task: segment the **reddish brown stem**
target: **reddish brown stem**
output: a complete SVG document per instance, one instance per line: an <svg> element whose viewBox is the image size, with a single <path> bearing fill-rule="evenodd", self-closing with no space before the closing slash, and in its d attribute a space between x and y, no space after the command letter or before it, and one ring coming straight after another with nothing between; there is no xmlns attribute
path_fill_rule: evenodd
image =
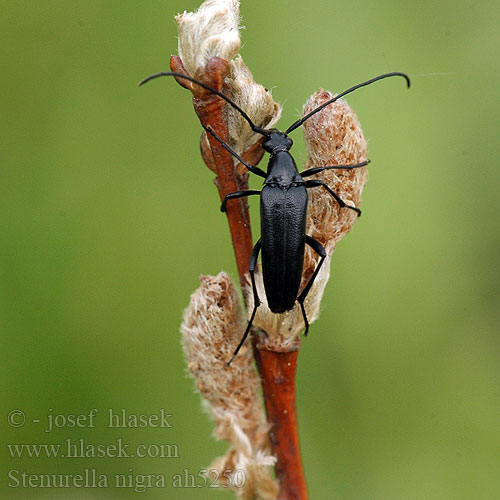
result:
<svg viewBox="0 0 500 500"><path fill-rule="evenodd" d="M295 373L299 342L290 352L277 352L266 349L254 338L255 355L262 382L266 410L271 427L270 436L274 455L278 458L275 469L280 485L280 492L278 500L308 500L299 447L295 397ZM217 174L215 181L221 200L230 192L248 188L248 175L245 168L240 164L235 166L232 155L212 136L203 134L201 140L202 157L209 168ZM232 239L241 285L245 286L251 252L253 247L247 201L243 198L228 204L226 213ZM212 93L183 79L178 79L178 83L192 91L195 111L203 125L212 128L223 141L228 141L228 132L224 101ZM228 67L227 61L219 58L212 58L200 73L193 76L216 90L230 94L224 83ZM262 157L264 152L259 143L242 154L243 159L251 164L256 165ZM172 71L187 74L179 57L172 56L170 62Z"/></svg>
<svg viewBox="0 0 500 500"><path fill-rule="evenodd" d="M304 472L300 458L300 454L296 406L296 398L295 379L298 351L280 352L271 351L256 347L255 356L261 376L266 409L268 420L271 425L270 437L274 453L277 459L275 470L280 486L278 500L307 500L308 496Z"/></svg>
<svg viewBox="0 0 500 500"><path fill-rule="evenodd" d="M209 151L203 143L207 140L205 134L202 138L202 154L207 165L210 169L215 169L217 176L214 182L218 189L221 202L228 193L248 188L248 175L237 175L232 155L212 136L208 136L209 146ZM227 205L226 214L233 244L241 286L246 284L246 276L251 253L253 247L248 209L248 205L245 199L240 199ZM179 79L179 83L192 91L194 96L193 101L195 110L202 124L212 129L224 141L228 142L228 133L224 102L221 98L199 86L192 84L185 84L186 80ZM214 58L209 61L204 70L197 78L218 91L224 91L224 79L227 73L228 65L227 61L219 58ZM179 56L172 56L170 62L172 71L186 73Z"/></svg>

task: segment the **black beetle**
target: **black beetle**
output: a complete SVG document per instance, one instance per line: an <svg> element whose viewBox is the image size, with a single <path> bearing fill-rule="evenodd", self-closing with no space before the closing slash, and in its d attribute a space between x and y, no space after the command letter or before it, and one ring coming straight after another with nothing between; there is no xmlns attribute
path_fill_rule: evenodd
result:
<svg viewBox="0 0 500 500"><path fill-rule="evenodd" d="M326 184L319 179L303 180L324 170L339 169L353 169L366 166L369 160L353 165L329 166L314 167L299 173L295 162L289 151L294 142L287 135L302 125L307 119L335 101L359 88L388 77L402 76L410 87L410 79L406 74L398 72L385 73L348 89L322 104L294 123L284 132L274 129L263 129L255 125L241 108L222 93L187 75L175 72L162 72L148 77L138 84L141 85L159 76L172 76L188 80L216 94L237 110L248 123L253 131L264 136L262 146L270 155L267 172L246 162L209 127L203 126L226 150L247 167L249 171L265 179L262 190L244 190L227 194L221 206L221 211L225 211L227 202L232 199L260 194L261 236L252 250L249 268L254 298L254 307L248 324L240 342L228 364L234 359L247 337L260 302L255 282L254 274L259 253L262 252L262 273L268 306L273 313L281 313L291 310L297 301L300 305L305 325L306 336L310 325L304 307L304 302L324 261L326 254L324 247L315 239L306 235L307 195L307 188L323 187L331 194L340 206L356 211L359 217L361 213L359 208L348 205ZM299 294L306 243L321 257L309 281Z"/></svg>

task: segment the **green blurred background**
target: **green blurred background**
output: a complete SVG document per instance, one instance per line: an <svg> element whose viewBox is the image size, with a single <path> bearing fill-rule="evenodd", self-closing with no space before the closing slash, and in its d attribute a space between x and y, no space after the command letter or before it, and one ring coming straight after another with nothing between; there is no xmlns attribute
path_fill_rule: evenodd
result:
<svg viewBox="0 0 500 500"><path fill-rule="evenodd" d="M227 448L211 438L212 427L185 372L179 332L181 316L201 274L236 273L226 221L218 209L218 194L198 153L199 124L192 110L189 93L167 79L138 90L136 83L146 75L167 69L169 56L177 50L175 14L198 7L198 1L16 1L1 1L1 249L0 276L1 366L2 499L231 499L232 495L219 489L172 488L172 478L185 470L195 475ZM349 98L360 119L369 142L370 178L363 199L363 216L337 249L321 315L302 347L298 377L298 406L304 462L312 499L367 500L491 500L500 499L499 184L499 2L397 2L335 2L316 0L309 2L243 2L243 57L255 76L284 106L282 129L296 119L305 99L320 86L337 92L385 71L405 71L413 78L411 91L395 78L360 91ZM99 458L75 459L11 458L6 443L64 443L67 438L94 443L177 444L179 458ZM77 474L87 468L103 474L164 474L167 486L138 493L133 488L59 489L8 487L8 472ZM164 407L173 427L165 429L107 429L106 414L109 409L156 415ZM91 408L99 409L95 428L64 428L45 432L48 414L87 414ZM27 421L21 428L9 427L6 415L15 408L24 411ZM294 152L299 165L306 159L299 131ZM259 234L253 199L254 238Z"/></svg>

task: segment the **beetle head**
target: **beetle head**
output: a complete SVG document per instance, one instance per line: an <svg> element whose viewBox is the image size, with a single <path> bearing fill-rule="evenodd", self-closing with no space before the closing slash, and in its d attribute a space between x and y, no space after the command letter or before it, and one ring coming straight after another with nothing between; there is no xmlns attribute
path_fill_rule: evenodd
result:
<svg viewBox="0 0 500 500"><path fill-rule="evenodd" d="M293 144L292 139L285 134L276 129L271 129L269 134L264 140L262 144L265 151L272 154L282 151L289 151Z"/></svg>

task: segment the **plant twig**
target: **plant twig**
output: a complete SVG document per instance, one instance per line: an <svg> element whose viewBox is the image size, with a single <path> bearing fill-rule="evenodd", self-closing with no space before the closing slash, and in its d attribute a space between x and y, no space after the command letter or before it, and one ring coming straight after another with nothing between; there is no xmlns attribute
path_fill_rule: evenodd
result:
<svg viewBox="0 0 500 500"><path fill-rule="evenodd" d="M268 350L260 345L258 341L254 342L254 354L262 381L263 391L268 421L271 425L270 437L273 451L277 459L275 470L280 486L278 500L307 500L308 496L305 478L300 454L296 405L296 392L295 383L298 349L285 352L279 352ZM258 335L253 338L258 339Z"/></svg>
<svg viewBox="0 0 500 500"><path fill-rule="evenodd" d="M262 380L264 400L271 429L270 434L273 453L277 459L275 470L280 486L279 500L307 500L308 496L300 453L296 412L295 379L297 356L300 345L299 339L289 347L289 352L274 351L257 339L266 333L260 331L259 336L253 334L253 340L258 369ZM204 133L201 139L203 158L208 167L218 175L215 181L221 200L230 192L248 188L248 174L240 174L241 168L235 167L232 155L226 150L212 136L208 136L209 148ZM228 205L226 213L230 229L241 286L249 284L247 278L250 255L253 247L248 210L248 203L243 198ZM184 80L178 79L180 84L190 89L194 93L193 105L202 124L213 129L220 138L227 141L228 135L227 121L224 112L225 105L223 100L195 85L188 85ZM227 73L227 61L219 58L212 58L206 66L204 71L196 76L204 83L231 96L224 84L224 78ZM265 154L259 143L242 154L242 158L255 166ZM170 63L172 71L186 73L179 56L172 56Z"/></svg>
<svg viewBox="0 0 500 500"><path fill-rule="evenodd" d="M275 470L279 485L279 494L274 481L265 491L236 489L238 497L253 500L307 500L308 496L299 447L296 406L295 375L301 332L305 326L299 306L281 314L274 314L267 306L261 273L257 270L255 277L257 289L262 302L253 321L252 335L254 355L261 379L273 454L276 459ZM279 115L279 108L265 89L254 82L251 73L237 54L240 44L238 28L239 16L239 0L206 0L197 12L182 14L176 17L179 27L179 56L172 56L170 63L172 71L193 77L238 103L258 127L271 128ZM339 100L313 116L303 125L309 157L307 168L328 165L353 165L366 159L366 143L355 115L346 103ZM234 109L217 95L185 79L177 78L178 83L192 92L194 108L203 126L212 130L249 164L256 165L263 156L262 141ZM308 212L307 233L319 241L326 249L327 257L304 304L310 324L318 317L323 291L329 276L330 259L336 244L351 228L356 218L352 210L345 210L323 190L312 190ZM206 164L216 175L215 183L222 201L228 193L248 189L248 171L211 135L203 132L201 139L201 154ZM241 198L230 201L226 211L240 280L248 310L252 310L254 297L248 279L248 267L253 246L247 200ZM346 171L328 171L318 175L348 204L358 206L366 176L365 168ZM219 465L232 464L232 454L240 445L246 450L242 457L255 456L259 471L270 477L268 467L274 460L268 455L269 448L264 430L263 439L255 439L255 446L247 446L254 431L243 432L244 440L229 438L233 446ZM214 325L212 335L218 339L215 343L216 358L211 351L201 352L205 360L215 358L209 370L232 370L241 378L242 372L234 366L222 368L220 362L230 343L221 349L219 335L228 325ZM195 300L183 325L183 331L198 332L194 337L201 338L206 332L206 321L197 308ZM304 258L302 286L309 280L318 263L318 256L308 248ZM310 98L303 111L303 116L333 97L327 92L319 91ZM215 376L215 380L223 379L224 388L234 388L229 378ZM191 360L191 371L195 377L205 372L196 370L197 363ZM213 278L217 290L225 279ZM190 348L186 342L185 352L197 352L198 347ZM247 429L247 423L229 428ZM220 403L220 397L214 397L212 402ZM244 362L251 353L246 350Z"/></svg>
<svg viewBox="0 0 500 500"><path fill-rule="evenodd" d="M225 195L231 192L248 188L248 174L239 175L235 169L232 155L216 140L212 136L208 136L209 148L206 147L206 132L201 136L201 149L203 158L208 167L216 172L217 176L214 182L218 189L221 201L224 199ZM248 271L248 264L253 246L248 208L248 204L245 199L240 199L228 205L226 212L230 230L241 284L247 283L245 275ZM202 124L213 129L222 140L228 141L228 132L227 121L224 109L224 101L212 93L194 84L187 84L185 79L177 82L191 90L194 96L193 102L194 108ZM210 60L205 67L205 71L199 75L200 80L215 89L221 91L228 91L224 87L224 82L228 69L228 62L223 59L215 57ZM187 74L180 57L172 55L170 62L171 71ZM249 154L243 155L243 159L251 161L259 161L264 152L260 149L251 151L252 158L248 158Z"/></svg>

